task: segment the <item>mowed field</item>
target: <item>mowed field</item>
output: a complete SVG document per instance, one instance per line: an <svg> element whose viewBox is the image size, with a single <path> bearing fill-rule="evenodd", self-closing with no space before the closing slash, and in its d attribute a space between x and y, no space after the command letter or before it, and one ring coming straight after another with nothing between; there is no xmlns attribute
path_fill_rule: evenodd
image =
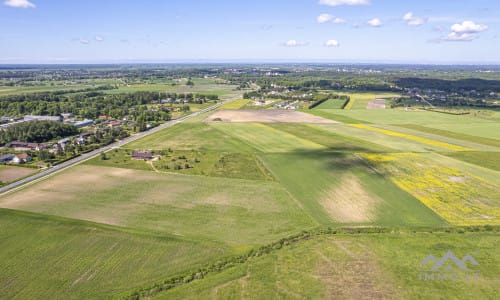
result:
<svg viewBox="0 0 500 300"><path fill-rule="evenodd" d="M447 298L465 298L473 294L490 298L498 284L498 259L494 245L500 218L500 175L494 159L479 163L482 154L497 155L496 136L461 134L449 129L433 132L406 124L428 127L440 124L459 127L473 121L490 126L493 121L463 115L461 120L433 112L416 113L393 111L314 109L311 117L325 119L320 122L297 121L296 114L282 114L279 120L270 120L268 111L254 111L250 120L211 121L226 110L206 114L166 129L107 153L108 159L96 158L56 174L27 187L0 197L0 207L29 212L22 213L4 210L5 214L38 222L72 223L68 232L79 233L66 245L30 249L29 257L49 256L54 267L64 268L72 260L81 263L78 268L69 265L63 274L54 273L50 281L33 278L26 263L0 261L0 267L9 269L10 275L0 277L0 289L9 290L10 295L31 295L39 299L57 287L63 298L113 296L120 297L190 271L199 274L201 266L245 253L303 231L325 228L390 228L397 232L314 237L248 260L210 275L182 280L182 285L160 294L158 288L150 295L162 298L261 298L269 295L280 298L315 298L388 299L431 297L441 289ZM81 257L74 244L90 241L88 226L99 228L118 239L151 238L178 243L192 243L190 250L163 244L155 245L166 256L172 255L184 268L174 268L161 272L151 266L138 267L152 274L138 279L125 277L126 271L108 277L109 286L100 287L91 275L96 262ZM459 287L458 283L418 282L418 264L430 253L440 257L452 249L461 258L470 251L480 263L482 277L476 282ZM105 253L98 265L108 261L117 262L119 271L122 252L107 241L95 251ZM137 150L163 153L158 161L131 161L130 153ZM455 226L485 226L493 232L443 233L447 230L456 231ZM27 234L7 235L10 244L26 245ZM139 243L128 246L149 262L148 246L141 247ZM54 227L39 226L39 235L52 242ZM74 281L82 276L90 283L76 292L72 288ZM170 166L179 160L188 161L192 167L175 170ZM33 285L15 284L16 273L27 281ZM13 253L9 248L1 248L0 257L7 257ZM34 265L39 275L45 265ZM55 263L59 254L68 259ZM64 231L56 237L65 240Z"/></svg>

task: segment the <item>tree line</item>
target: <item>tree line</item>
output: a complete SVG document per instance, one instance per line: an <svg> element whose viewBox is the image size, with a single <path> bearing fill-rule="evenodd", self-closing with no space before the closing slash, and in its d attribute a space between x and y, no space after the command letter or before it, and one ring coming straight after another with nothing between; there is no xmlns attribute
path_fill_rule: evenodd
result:
<svg viewBox="0 0 500 300"><path fill-rule="evenodd" d="M78 130L75 126L54 121L30 121L16 124L0 131L0 143L5 144L13 141L34 142L39 143L48 141L57 138L61 138L78 134Z"/></svg>

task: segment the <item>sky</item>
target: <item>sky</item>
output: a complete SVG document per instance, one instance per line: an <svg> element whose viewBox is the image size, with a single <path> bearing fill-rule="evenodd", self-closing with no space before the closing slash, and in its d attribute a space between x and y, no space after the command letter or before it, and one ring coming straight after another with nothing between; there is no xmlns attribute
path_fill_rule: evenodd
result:
<svg viewBox="0 0 500 300"><path fill-rule="evenodd" d="M0 64L29 63L59 63L206 62L311 62L368 63L477 64L500 64L500 0L455 1L433 0L257 0L250 1L203 0L133 0L0 0Z"/></svg>

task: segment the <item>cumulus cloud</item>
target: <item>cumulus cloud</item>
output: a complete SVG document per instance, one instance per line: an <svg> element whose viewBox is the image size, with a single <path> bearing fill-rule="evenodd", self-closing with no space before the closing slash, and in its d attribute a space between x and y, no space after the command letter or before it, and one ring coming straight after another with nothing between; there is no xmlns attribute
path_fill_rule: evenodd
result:
<svg viewBox="0 0 500 300"><path fill-rule="evenodd" d="M104 38L100 36L95 36L95 40L99 42L105 41L104 40Z"/></svg>
<svg viewBox="0 0 500 300"><path fill-rule="evenodd" d="M326 14L321 14L316 18L317 22L321 24L324 23L333 23L338 24L347 22L345 20L341 18L337 18L330 14L328 14L324 13Z"/></svg>
<svg viewBox="0 0 500 300"><path fill-rule="evenodd" d="M8 0L4 2L4 5L11 7L18 8L36 8L36 5L31 2L27 0Z"/></svg>
<svg viewBox="0 0 500 300"><path fill-rule="evenodd" d="M427 22L428 21L428 17L418 17L414 16L412 12L407 12L403 17L403 19L408 25L413 26L418 26L423 24Z"/></svg>
<svg viewBox="0 0 500 300"><path fill-rule="evenodd" d="M447 35L447 36L443 38L443 40L448 41L471 41L477 38L478 37L476 34L466 33L462 33L452 32Z"/></svg>
<svg viewBox="0 0 500 300"><path fill-rule="evenodd" d="M455 24L451 26L451 28L452 32L459 33L466 33L470 34L477 33L484 31L488 29L488 26L481 24L476 24L472 21L464 21L460 24Z"/></svg>
<svg viewBox="0 0 500 300"><path fill-rule="evenodd" d="M324 43L324 46L329 47L339 47L340 45L340 43L336 40L332 39L327 41Z"/></svg>
<svg viewBox="0 0 500 300"><path fill-rule="evenodd" d="M370 3L370 0L320 0L318 4L331 6L350 5L366 5Z"/></svg>
<svg viewBox="0 0 500 300"><path fill-rule="evenodd" d="M91 42L89 40L82 38L80 38L79 41L81 44L88 44Z"/></svg>
<svg viewBox="0 0 500 300"><path fill-rule="evenodd" d="M306 45L306 43L292 39L293 40L289 40L283 44L285 45L283 46L290 47L295 47L302 46Z"/></svg>
<svg viewBox="0 0 500 300"><path fill-rule="evenodd" d="M443 41L466 42L468 42L478 38L479 37L479 33L488 29L488 26L483 24L477 24L472 21L464 21L460 23L453 24L450 29L452 31L440 39Z"/></svg>
<svg viewBox="0 0 500 300"><path fill-rule="evenodd" d="M368 24L369 25L373 27L378 27L382 26L382 22L378 18L374 18L372 19L367 22Z"/></svg>

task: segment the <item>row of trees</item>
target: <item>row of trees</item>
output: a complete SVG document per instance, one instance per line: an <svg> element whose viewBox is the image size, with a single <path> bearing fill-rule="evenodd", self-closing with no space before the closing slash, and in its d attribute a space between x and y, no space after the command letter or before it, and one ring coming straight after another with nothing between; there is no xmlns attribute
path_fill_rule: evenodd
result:
<svg viewBox="0 0 500 300"><path fill-rule="evenodd" d="M27 142L38 142L36 143L45 142L57 138L61 138L78 134L78 130L75 126L53 121L31 121L17 124L9 127L4 130L0 131L0 143L5 144L17 140Z"/></svg>

